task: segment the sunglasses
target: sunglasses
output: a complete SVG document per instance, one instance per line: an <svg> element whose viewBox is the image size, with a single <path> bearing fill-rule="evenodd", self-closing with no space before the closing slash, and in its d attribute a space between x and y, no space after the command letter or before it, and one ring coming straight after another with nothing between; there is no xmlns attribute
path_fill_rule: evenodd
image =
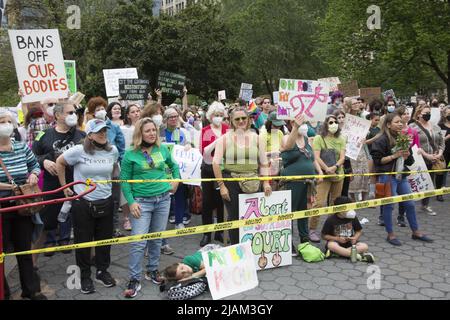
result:
<svg viewBox="0 0 450 320"><path fill-rule="evenodd" d="M244 121L248 120L248 117L241 117L237 118L234 118L233 121L240 122L240 121Z"/></svg>
<svg viewBox="0 0 450 320"><path fill-rule="evenodd" d="M51 107L55 106L55 103L51 103L47 104L49 106L47 107Z"/></svg>
<svg viewBox="0 0 450 320"><path fill-rule="evenodd" d="M329 125L337 124L337 122L335 121L329 121L328 124Z"/></svg>
<svg viewBox="0 0 450 320"><path fill-rule="evenodd" d="M178 116L171 116L169 117L167 118L169 119L178 119Z"/></svg>

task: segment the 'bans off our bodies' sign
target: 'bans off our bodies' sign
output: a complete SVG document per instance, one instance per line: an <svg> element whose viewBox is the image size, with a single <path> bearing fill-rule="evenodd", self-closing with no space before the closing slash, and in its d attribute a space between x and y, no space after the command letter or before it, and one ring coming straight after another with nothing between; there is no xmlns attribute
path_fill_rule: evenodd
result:
<svg viewBox="0 0 450 320"><path fill-rule="evenodd" d="M24 95L22 99L22 103L30 103L44 100L46 98L54 98L59 99L68 97L68 87L62 51L60 41L59 33L57 29L40 29L38 30L8 30L10 40L20 89L21 89Z"/></svg>

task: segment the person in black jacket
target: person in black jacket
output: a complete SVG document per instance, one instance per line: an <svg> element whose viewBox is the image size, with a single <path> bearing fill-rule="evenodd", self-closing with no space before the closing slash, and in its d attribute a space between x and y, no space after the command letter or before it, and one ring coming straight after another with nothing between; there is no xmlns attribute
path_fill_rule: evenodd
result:
<svg viewBox="0 0 450 320"><path fill-rule="evenodd" d="M401 150L393 153L392 150L396 143L396 137L402 132L403 126L401 117L396 113L387 114L379 136L373 143L371 152L374 162L375 172L379 173L395 171L396 163L400 157L403 157L405 165L412 165L414 161L411 150ZM397 176L389 175L381 175L377 178L379 183L390 183L392 196L410 194L411 190L406 174L401 174L401 180L397 180ZM414 201L405 201L403 204L405 208L408 222L413 233L411 239L429 242L434 241L420 232L416 216ZM393 232L392 214L393 204L381 206L384 219L385 227L388 234L387 240L391 245L400 246L401 242L397 239ZM405 167L402 171L409 171Z"/></svg>

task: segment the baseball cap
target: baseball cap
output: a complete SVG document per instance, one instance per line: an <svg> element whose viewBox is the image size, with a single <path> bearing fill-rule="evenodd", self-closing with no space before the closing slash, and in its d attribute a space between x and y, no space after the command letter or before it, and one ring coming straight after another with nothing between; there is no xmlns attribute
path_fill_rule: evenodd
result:
<svg viewBox="0 0 450 320"><path fill-rule="evenodd" d="M279 127L286 125L285 121L281 120L277 120L277 112L275 111L271 111L273 112L270 112L267 120L270 121L271 121L274 126Z"/></svg>
<svg viewBox="0 0 450 320"><path fill-rule="evenodd" d="M95 133L97 133L102 129L106 127L107 129L108 127L105 121L100 119L93 119L89 121L88 121L86 125L86 134Z"/></svg>

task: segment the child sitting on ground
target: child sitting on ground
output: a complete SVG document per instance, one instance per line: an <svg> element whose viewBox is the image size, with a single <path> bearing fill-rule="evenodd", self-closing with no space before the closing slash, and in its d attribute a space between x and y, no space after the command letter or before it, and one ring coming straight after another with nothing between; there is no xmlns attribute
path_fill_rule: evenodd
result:
<svg viewBox="0 0 450 320"><path fill-rule="evenodd" d="M368 245L358 241L362 234L362 227L359 221L356 217L356 213L353 209L349 211L337 213L328 217L322 229L322 238L327 241L325 247L326 257L329 257L333 253L343 257L350 258L352 245L356 245L357 253L357 260L372 263L374 262L374 256L368 252ZM336 198L334 205L337 206L352 202L350 198L343 196Z"/></svg>

